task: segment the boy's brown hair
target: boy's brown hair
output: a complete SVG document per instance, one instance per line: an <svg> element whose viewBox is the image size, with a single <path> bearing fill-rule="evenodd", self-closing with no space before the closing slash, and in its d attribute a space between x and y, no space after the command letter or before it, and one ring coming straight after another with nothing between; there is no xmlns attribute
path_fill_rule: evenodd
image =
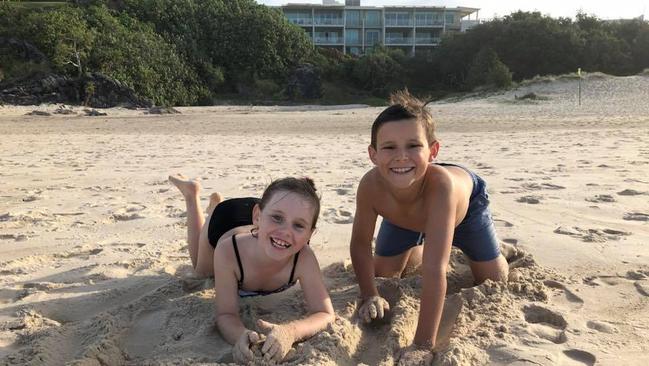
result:
<svg viewBox="0 0 649 366"><path fill-rule="evenodd" d="M431 114L425 107L428 103L410 94L408 90L404 89L391 94L390 99L390 106L380 113L373 123L371 131L371 145L375 150L377 147L377 137L378 131L382 125L388 122L400 121L414 119L421 124L424 129L429 145L436 141L435 130L435 124Z"/></svg>

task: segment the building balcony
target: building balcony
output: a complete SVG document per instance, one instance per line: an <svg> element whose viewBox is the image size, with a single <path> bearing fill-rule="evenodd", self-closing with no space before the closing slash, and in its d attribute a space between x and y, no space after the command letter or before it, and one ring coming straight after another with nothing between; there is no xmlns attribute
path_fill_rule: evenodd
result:
<svg viewBox="0 0 649 366"><path fill-rule="evenodd" d="M419 27L443 27L444 25L443 21L439 21L419 20L416 22L416 26Z"/></svg>
<svg viewBox="0 0 649 366"><path fill-rule="evenodd" d="M343 40L342 38L332 37L317 37L317 35L314 39L314 43L317 45L343 45Z"/></svg>
<svg viewBox="0 0 649 366"><path fill-rule="evenodd" d="M385 24L386 27L413 27L414 23L412 20L396 20L386 19Z"/></svg>
<svg viewBox="0 0 649 366"><path fill-rule="evenodd" d="M386 37L385 40L385 44L388 45L412 45L413 43L413 38L411 37Z"/></svg>
<svg viewBox="0 0 649 366"><path fill-rule="evenodd" d="M310 18L296 18L290 19L289 17L289 22L296 25L303 26L309 26L313 25L313 20Z"/></svg>
<svg viewBox="0 0 649 366"><path fill-rule="evenodd" d="M316 18L314 22L315 26L344 26L344 21L342 18L336 19L330 19L324 18L320 19Z"/></svg>
<svg viewBox="0 0 649 366"><path fill-rule="evenodd" d="M440 38L431 37L428 37L424 38L417 38L416 40L416 44L419 45L435 45L439 44L441 40Z"/></svg>

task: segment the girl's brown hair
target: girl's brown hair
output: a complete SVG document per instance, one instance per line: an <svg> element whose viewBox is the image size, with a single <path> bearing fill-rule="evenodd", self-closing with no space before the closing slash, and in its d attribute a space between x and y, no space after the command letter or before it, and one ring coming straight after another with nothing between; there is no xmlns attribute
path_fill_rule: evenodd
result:
<svg viewBox="0 0 649 366"><path fill-rule="evenodd" d="M306 177L301 178L287 177L273 181L266 189L265 189L259 204L260 208L263 210L275 193L280 191L285 192L298 194L311 203L314 209L314 213L311 230L315 228L319 216L320 208L320 198L315 191L317 191L313 179Z"/></svg>

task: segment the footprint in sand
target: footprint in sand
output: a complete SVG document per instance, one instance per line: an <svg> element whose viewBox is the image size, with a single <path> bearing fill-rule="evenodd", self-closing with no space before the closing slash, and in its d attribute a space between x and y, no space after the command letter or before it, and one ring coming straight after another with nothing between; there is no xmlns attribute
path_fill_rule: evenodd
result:
<svg viewBox="0 0 649 366"><path fill-rule="evenodd" d="M568 228L560 226L554 230L554 233L558 234L571 236L580 239L585 242L597 242L602 243L611 240L615 241L619 240L624 236L632 235L630 234L632 233L623 231L611 229L584 229L577 227Z"/></svg>
<svg viewBox="0 0 649 366"><path fill-rule="evenodd" d="M528 305L523 308L524 317L527 322L530 323L530 329L532 333L542 338L557 344L561 344L567 341L565 330L567 327L567 322L563 316L559 313L537 305Z"/></svg>
<svg viewBox="0 0 649 366"><path fill-rule="evenodd" d="M649 221L649 214L636 212L629 212L631 213L626 213L623 218L624 220L631 221Z"/></svg>
<svg viewBox="0 0 649 366"><path fill-rule="evenodd" d="M28 236L23 234L0 234L0 240L9 240L20 241L24 241L28 239Z"/></svg>
<svg viewBox="0 0 649 366"><path fill-rule="evenodd" d="M597 358L591 353L586 351L575 349L563 350L563 353L569 358L575 361L583 363L585 365L592 366L596 364Z"/></svg>
<svg viewBox="0 0 649 366"><path fill-rule="evenodd" d="M618 333L619 331L616 327L606 322L594 320L591 320L587 322L587 328L595 330L599 332L610 334Z"/></svg>
<svg viewBox="0 0 649 366"><path fill-rule="evenodd" d="M553 280L546 280L542 282L548 287L555 289L562 290L563 293L567 301L579 308L583 306L584 300L566 287L563 283Z"/></svg>
<svg viewBox="0 0 649 366"><path fill-rule="evenodd" d="M499 219L493 219L494 223L496 227L503 227L507 228L515 226L513 224L505 220Z"/></svg>
<svg viewBox="0 0 649 366"><path fill-rule="evenodd" d="M636 288L636 289L641 295L649 297L649 280L640 280L633 283Z"/></svg>
<svg viewBox="0 0 649 366"><path fill-rule="evenodd" d="M554 190L565 189L565 187L549 183L526 183L522 185L522 187L529 190Z"/></svg>
<svg viewBox="0 0 649 366"><path fill-rule="evenodd" d="M632 189L626 189L624 190L616 193L619 195L624 196L630 196L643 195L647 193L645 192L637 191Z"/></svg>
<svg viewBox="0 0 649 366"><path fill-rule="evenodd" d="M111 217L116 221L128 221L132 220L146 218L139 213L145 209L146 209L146 206L139 204L134 204L118 211L113 213Z"/></svg>
<svg viewBox="0 0 649 366"><path fill-rule="evenodd" d="M353 222L354 218L352 213L346 210L339 208L338 209L330 208L324 214L325 219L327 222L339 224L349 224Z"/></svg>
<svg viewBox="0 0 649 366"><path fill-rule="evenodd" d="M539 204L542 198L541 196L528 195L528 196L519 197L516 201L521 203L534 204Z"/></svg>
<svg viewBox="0 0 649 366"><path fill-rule="evenodd" d="M606 202L616 202L615 198L613 196L604 194L602 195L596 195L593 197L589 197L585 199L586 201L591 202L597 203Z"/></svg>

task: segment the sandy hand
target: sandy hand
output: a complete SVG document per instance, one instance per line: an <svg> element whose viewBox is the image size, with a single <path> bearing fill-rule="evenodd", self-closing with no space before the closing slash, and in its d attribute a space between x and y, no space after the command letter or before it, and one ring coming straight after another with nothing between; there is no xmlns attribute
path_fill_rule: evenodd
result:
<svg viewBox="0 0 649 366"><path fill-rule="evenodd" d="M276 362L281 362L290 350L295 340L294 334L291 330L290 326L270 323L260 319L257 322L258 328L266 335L266 339L262 347L261 351L264 356L264 359Z"/></svg>
<svg viewBox="0 0 649 366"><path fill-rule="evenodd" d="M253 353L250 348L250 347L261 339L259 334L257 332L250 330L245 330L241 335L233 347L232 352L234 361L239 364L244 364L249 362L253 360Z"/></svg>
<svg viewBox="0 0 649 366"><path fill-rule="evenodd" d="M399 353L398 360L396 364L398 366L425 366L432 365L434 358L434 353L429 349L423 349L412 345L402 349Z"/></svg>
<svg viewBox="0 0 649 366"><path fill-rule="evenodd" d="M359 316L365 323L369 323L375 319L382 319L387 311L390 309L388 302L383 298L379 296L373 296L363 301L358 311Z"/></svg>

